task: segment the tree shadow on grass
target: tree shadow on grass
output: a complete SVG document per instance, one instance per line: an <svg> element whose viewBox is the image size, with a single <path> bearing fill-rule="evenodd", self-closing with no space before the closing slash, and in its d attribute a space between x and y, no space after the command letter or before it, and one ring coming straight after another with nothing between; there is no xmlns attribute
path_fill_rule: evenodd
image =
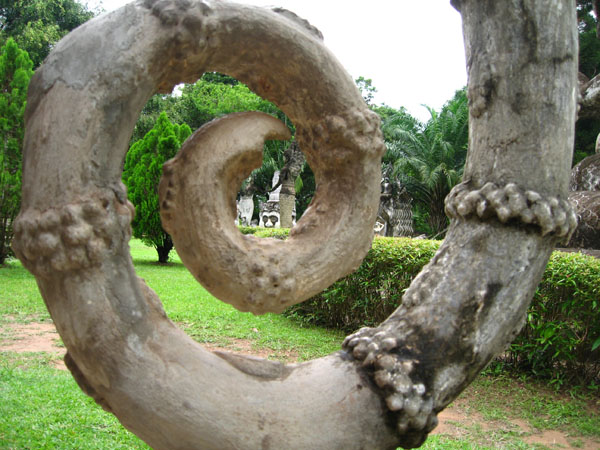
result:
<svg viewBox="0 0 600 450"><path fill-rule="evenodd" d="M168 267L172 268L179 267L183 268L185 267L183 263L179 261L170 261L166 263L162 263L157 261L151 260L137 259L133 259L134 266L139 267Z"/></svg>

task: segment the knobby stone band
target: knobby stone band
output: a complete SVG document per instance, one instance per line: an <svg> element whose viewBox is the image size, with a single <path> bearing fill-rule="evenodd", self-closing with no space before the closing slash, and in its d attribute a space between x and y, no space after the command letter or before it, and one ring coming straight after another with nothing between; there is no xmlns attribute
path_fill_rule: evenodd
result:
<svg viewBox="0 0 600 450"><path fill-rule="evenodd" d="M543 236L553 233L568 240L577 226L577 218L574 207L569 201L550 196L543 196L535 191L522 189L514 183L509 183L502 187L489 181L480 188L475 188L470 180L456 185L445 200L445 209L448 216L454 219L477 217L481 219L496 218L503 224L513 220L539 227Z"/></svg>
<svg viewBox="0 0 600 450"><path fill-rule="evenodd" d="M53 206L41 211L35 208L31 208L21 213L14 223L14 233L13 248L26 268L36 275L49 276L56 272L78 271L94 267L99 267L104 259L109 256L117 246L128 242L131 236L130 223L135 213L133 205L126 198L125 188L122 184L111 189L100 189L91 193L88 198L58 206Z"/></svg>
<svg viewBox="0 0 600 450"><path fill-rule="evenodd" d="M433 394L426 386L420 375L418 368L419 363L418 358L411 357L391 331L385 329L364 327L344 340L342 347L347 352L368 372L376 384L381 390L387 407L394 418L399 433L413 436L416 442L423 440L438 424L437 414L434 410Z"/></svg>

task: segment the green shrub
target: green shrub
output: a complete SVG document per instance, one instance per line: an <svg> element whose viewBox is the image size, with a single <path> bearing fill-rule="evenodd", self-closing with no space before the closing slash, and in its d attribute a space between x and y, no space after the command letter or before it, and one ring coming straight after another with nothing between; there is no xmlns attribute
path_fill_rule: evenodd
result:
<svg viewBox="0 0 600 450"><path fill-rule="evenodd" d="M392 238L376 237L371 248L360 267L353 273L338 281L321 293L302 303L286 310L286 314L299 317L313 324L340 329L349 332L364 326L375 326L389 316L399 305L403 294L412 280L432 257L439 246L439 242L435 241L404 238Z"/></svg>
<svg viewBox="0 0 600 450"><path fill-rule="evenodd" d="M576 253L553 252L528 313L527 324L511 346L507 355L508 363L513 367L553 381L560 384L567 383L586 384L600 378L600 260L592 257Z"/></svg>
<svg viewBox="0 0 600 450"><path fill-rule="evenodd" d="M575 253L553 252L528 312L527 323L505 354L495 362L496 366L531 374L561 385L565 383L596 386L600 381L600 261L592 257ZM298 305L288 308L284 314L304 322L350 332L364 326L375 326L388 317L400 304L403 293L439 247L440 241L376 237L370 250L358 270L343 278L321 293ZM287 236L289 229L270 229L254 227L241 227L240 231L245 234L283 239Z"/></svg>
<svg viewBox="0 0 600 450"><path fill-rule="evenodd" d="M259 228L253 235L262 238L274 238L282 240L285 240L288 236L290 230L287 228Z"/></svg>
<svg viewBox="0 0 600 450"><path fill-rule="evenodd" d="M528 312L527 324L500 361L504 367L532 374L541 378L547 378L556 383L591 384L600 382L600 261L588 256L571 253L554 252L546 269ZM325 291L301 304L289 308L285 314L313 324L340 329L349 332L364 326L375 326L389 316L401 302L401 297L412 281L437 250L440 242L402 238L376 238L371 249L358 270L335 283Z"/></svg>
<svg viewBox="0 0 600 450"><path fill-rule="evenodd" d="M250 234L255 234L258 230L262 230L263 228L247 226L238 226L239 231L243 234L245 235Z"/></svg>
<svg viewBox="0 0 600 450"><path fill-rule="evenodd" d="M283 240L287 238L290 230L289 228L269 228L259 227L239 226L238 228L242 234L246 235L250 234L262 238L266 238L270 237Z"/></svg>

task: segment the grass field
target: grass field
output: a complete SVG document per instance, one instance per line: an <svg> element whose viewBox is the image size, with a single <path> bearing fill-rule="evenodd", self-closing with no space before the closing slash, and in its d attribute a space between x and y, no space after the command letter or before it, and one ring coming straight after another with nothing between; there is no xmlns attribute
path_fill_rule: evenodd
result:
<svg viewBox="0 0 600 450"><path fill-rule="evenodd" d="M123 428L113 416L105 412L81 392L68 372L57 370L52 364L53 356L46 353L20 353L0 351L0 449L129 449L148 448L144 443ZM423 449L561 448L528 442L530 436L548 431L560 432L571 448L600 449L600 419L598 397L559 394L536 382L499 376L480 377L459 399L457 410L461 415L452 434L431 436ZM170 318L196 340L212 347L221 347L235 351L237 346L243 344L262 356L284 360L305 360L325 355L339 349L343 336L340 332L305 326L288 318L269 314L259 317L242 313L210 296L192 277L174 254L173 261L167 265L157 265L155 251L144 246L138 241L132 241L131 250L137 273L158 293ZM0 339L10 340L2 325L32 322L49 322L50 318L39 294L33 278L15 260L0 269Z"/></svg>
<svg viewBox="0 0 600 450"><path fill-rule="evenodd" d="M279 315L271 314L257 316L247 313L241 313L234 308L212 297L202 286L198 284L179 259L175 252L171 252L172 260L168 265L160 265L156 263L156 251L133 239L130 244L132 257L138 274L159 296L169 317L198 342L225 346L234 339L245 339L258 347L274 349L274 357L278 352L283 355L292 348L297 354L301 361L325 355L340 349L340 343L345 336L341 332L308 326ZM32 277L17 261L13 261L0 270L0 285L2 289L0 308L0 320L25 322L51 320Z"/></svg>

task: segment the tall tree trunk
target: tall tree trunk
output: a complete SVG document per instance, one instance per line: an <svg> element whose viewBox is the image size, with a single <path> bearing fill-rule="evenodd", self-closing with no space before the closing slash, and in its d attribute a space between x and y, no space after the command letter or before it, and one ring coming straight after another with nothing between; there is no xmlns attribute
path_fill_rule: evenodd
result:
<svg viewBox="0 0 600 450"><path fill-rule="evenodd" d="M427 218L427 222L433 234L432 238L438 239L442 239L445 232L449 225L448 217L443 209L440 209L440 203L430 204L429 217Z"/></svg>
<svg viewBox="0 0 600 450"><path fill-rule="evenodd" d="M279 194L280 218L281 228L291 228L293 224L293 213L295 206L296 191L295 190L295 182L302 169L305 159L296 141L293 141L289 148L285 150L284 157L286 162L280 173L281 190Z"/></svg>
<svg viewBox="0 0 600 450"><path fill-rule="evenodd" d="M0 217L0 266L2 266L9 255L10 249L9 244L10 246L10 234L11 234L9 230L8 219L4 217Z"/></svg>
<svg viewBox="0 0 600 450"><path fill-rule="evenodd" d="M158 256L158 262L162 264L168 263L169 254L173 247L173 243L170 235L166 235L166 236L163 240L163 244L156 247L157 252Z"/></svg>
<svg viewBox="0 0 600 450"><path fill-rule="evenodd" d="M280 210L280 222L281 228L291 228L293 225L293 213L295 205L295 192L294 183L284 182L282 184L282 188L280 192L279 202Z"/></svg>

